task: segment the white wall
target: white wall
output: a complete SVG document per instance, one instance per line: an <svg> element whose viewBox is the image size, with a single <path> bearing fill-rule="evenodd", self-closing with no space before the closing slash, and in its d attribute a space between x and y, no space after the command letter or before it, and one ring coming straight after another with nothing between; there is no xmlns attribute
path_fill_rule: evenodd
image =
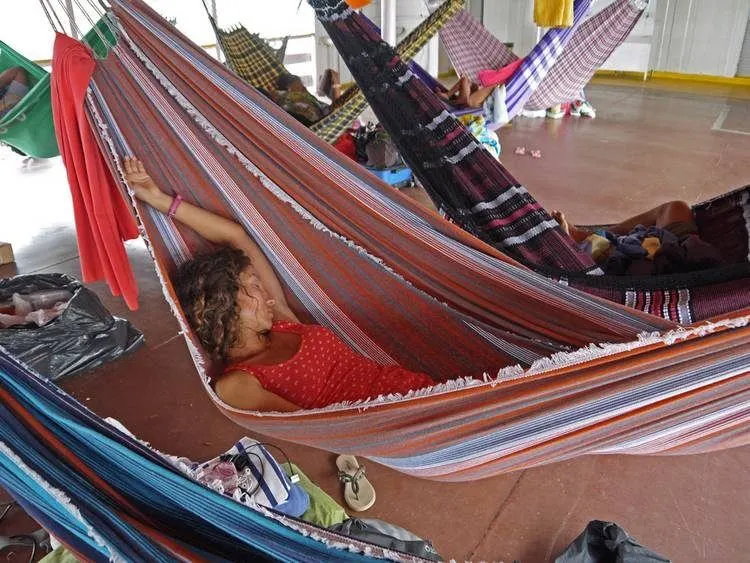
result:
<svg viewBox="0 0 750 563"><path fill-rule="evenodd" d="M651 63L653 69L673 72L727 76L735 76L750 11L750 0L660 0L656 15L656 27L655 40Z"/></svg>
<svg viewBox="0 0 750 563"><path fill-rule="evenodd" d="M485 27L496 37L504 42L514 43L513 50L520 55L525 55L537 44L538 29L533 20L533 0L485 0L483 14Z"/></svg>

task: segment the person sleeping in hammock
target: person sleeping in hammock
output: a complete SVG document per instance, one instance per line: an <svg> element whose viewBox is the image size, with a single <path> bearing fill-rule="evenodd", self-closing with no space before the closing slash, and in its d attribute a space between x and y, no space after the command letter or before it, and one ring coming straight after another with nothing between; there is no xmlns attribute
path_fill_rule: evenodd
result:
<svg viewBox="0 0 750 563"><path fill-rule="evenodd" d="M571 225L561 211L554 211L550 214L581 248L590 253L607 275L662 275L688 272L716 267L723 263L721 255L714 246L700 239L692 210L685 201L671 201L605 229L591 230Z"/></svg>
<svg viewBox="0 0 750 563"><path fill-rule="evenodd" d="M467 76L462 75L456 83L449 89L445 91L438 87L435 88L435 93L444 101L458 108L483 108L486 101L497 87L498 85L484 87L472 82Z"/></svg>
<svg viewBox="0 0 750 563"><path fill-rule="evenodd" d="M215 252L194 258L181 266L173 280L175 289L188 321L206 352L226 367L213 383L217 396L227 404L238 409L265 411L290 411L323 407L337 402L363 400L393 393L401 394L433 385L432 379L425 374L412 372L397 366L382 366L356 353L331 331L321 326L301 324L287 303L281 284L268 260L258 246L239 224L164 193L149 175L140 160L129 158L123 161L126 179L138 199L183 223L211 242L223 246Z"/></svg>
<svg viewBox="0 0 750 563"><path fill-rule="evenodd" d="M300 77L289 73L285 73L279 76L276 82L274 91L268 94L274 102L307 127L312 125L330 113L331 106L325 104L320 101L308 91ZM340 92L340 87L329 86L328 94L334 103Z"/></svg>
<svg viewBox="0 0 750 563"><path fill-rule="evenodd" d="M20 67L11 67L0 73L0 119L23 99L29 91L27 71Z"/></svg>

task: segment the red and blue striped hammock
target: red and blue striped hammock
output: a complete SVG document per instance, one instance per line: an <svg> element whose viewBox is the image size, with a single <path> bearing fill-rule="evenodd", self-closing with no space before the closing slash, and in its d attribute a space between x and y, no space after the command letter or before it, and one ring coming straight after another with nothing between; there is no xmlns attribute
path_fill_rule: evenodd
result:
<svg viewBox="0 0 750 563"><path fill-rule="evenodd" d="M290 303L303 318L329 327L356 350L384 364L397 363L432 375L435 386L418 392L289 413L245 412L220 403L207 381L210 366L204 359L181 313L168 277L176 266L207 246L194 233L154 210L134 203L168 299L183 327L207 392L228 417L263 434L335 451L363 455L408 474L458 482L593 453L692 453L745 443L750 390L750 309L735 311L687 327L582 292L534 272L509 256L586 271L589 267L537 203L506 174L508 202L506 238L528 236L517 252L501 251L418 206L342 156L179 33L140 0L112 1L120 41L105 60L98 59L85 106L111 171L125 193L119 162L126 154L140 157L159 185L175 187L187 201L236 219L255 237L287 287ZM327 16L345 29L354 13L332 3Z"/></svg>

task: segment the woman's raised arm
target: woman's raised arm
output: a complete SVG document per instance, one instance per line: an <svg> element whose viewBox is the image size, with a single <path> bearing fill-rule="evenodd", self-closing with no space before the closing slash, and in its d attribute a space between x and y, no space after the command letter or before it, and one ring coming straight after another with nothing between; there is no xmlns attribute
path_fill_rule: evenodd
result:
<svg viewBox="0 0 750 563"><path fill-rule="evenodd" d="M281 284L272 266L256 243L239 224L231 220L186 202L178 202L174 208L175 198L163 192L146 171L141 161L135 158L126 158L123 162L126 180L133 189L136 197L140 200L163 213L173 212L173 217L188 226L210 242L229 245L242 250L250 259L261 282L275 303L274 310L276 318L300 322L288 306Z"/></svg>

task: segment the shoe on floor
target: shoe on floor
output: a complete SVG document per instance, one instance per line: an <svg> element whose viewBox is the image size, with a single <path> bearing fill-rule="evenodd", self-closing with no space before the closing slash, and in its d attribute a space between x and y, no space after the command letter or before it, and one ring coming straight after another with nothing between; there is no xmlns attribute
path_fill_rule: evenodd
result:
<svg viewBox="0 0 750 563"><path fill-rule="evenodd" d="M570 110L570 114L575 117L587 117L593 119L596 117L596 111L593 107L588 101L584 100L575 100L571 105Z"/></svg>
<svg viewBox="0 0 750 563"><path fill-rule="evenodd" d="M360 466L356 458L351 455L341 455L337 457L336 462L339 472L339 479L344 485L344 498L347 504L352 510L360 512L369 509L375 503L376 497L375 490L365 475L365 469L364 465Z"/></svg>
<svg viewBox="0 0 750 563"><path fill-rule="evenodd" d="M522 117L533 118L544 118L546 114L546 110L542 109L538 110L531 110L523 109L520 114Z"/></svg>
<svg viewBox="0 0 750 563"><path fill-rule="evenodd" d="M546 112L546 118L551 119L562 119L565 115L565 111L560 104L547 109Z"/></svg>

